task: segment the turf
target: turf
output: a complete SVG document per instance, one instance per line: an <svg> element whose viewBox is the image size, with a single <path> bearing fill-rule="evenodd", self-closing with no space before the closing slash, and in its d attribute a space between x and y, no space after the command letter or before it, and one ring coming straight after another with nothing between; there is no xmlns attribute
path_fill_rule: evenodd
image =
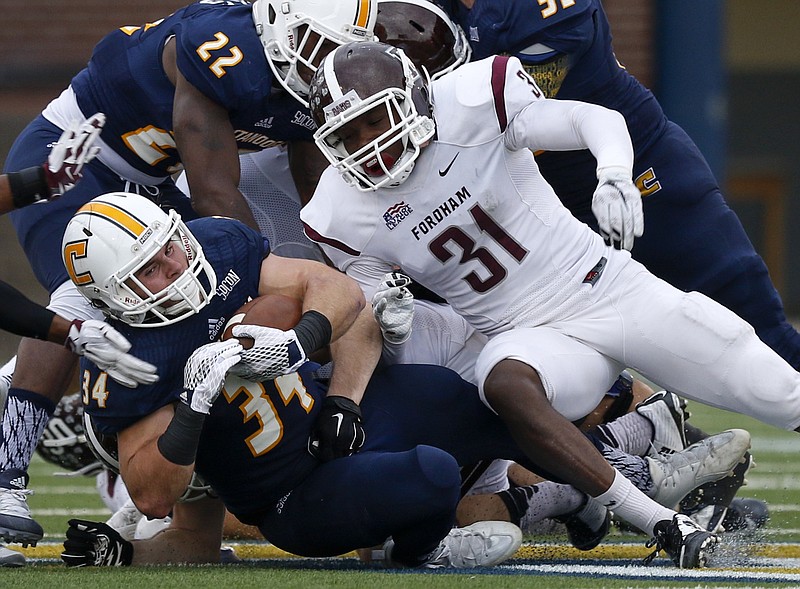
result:
<svg viewBox="0 0 800 589"><path fill-rule="evenodd" d="M20 569L0 569L0 586L5 588L26 587L44 588L78 586L87 589L95 587L135 586L142 589L189 585L196 587L244 587L265 586L309 589L328 587L418 587L428 589L448 588L561 587L587 588L650 587L800 587L800 465L793 457L800 444L797 434L783 432L743 417L689 403L693 423L711 433L738 426L751 431L756 464L740 494L767 500L770 506L771 518L768 528L758 537L725 536L710 569L698 571L679 571L662 557L646 568L638 564L646 553L644 538L614 530L602 547L583 554L566 546L564 537L529 538L515 558L495 568L460 572L394 571L360 563L352 554L336 559L298 559L259 542L234 545L244 562L235 565L128 568L124 569L65 569L58 559L67 519L77 516L101 521L109 515L95 491L93 478L53 476L54 467L36 458L31 468L31 486L36 492L29 502L36 518L45 527L46 538L38 547L25 550L29 565Z"/></svg>

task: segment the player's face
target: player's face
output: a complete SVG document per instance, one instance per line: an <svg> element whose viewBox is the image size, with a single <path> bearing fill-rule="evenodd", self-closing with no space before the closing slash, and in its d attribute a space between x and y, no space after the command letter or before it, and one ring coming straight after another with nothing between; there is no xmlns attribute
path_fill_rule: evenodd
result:
<svg viewBox="0 0 800 589"><path fill-rule="evenodd" d="M392 124L386 105L380 104L365 113L348 122L339 129L338 135L348 153L353 154L360 149L376 140L391 129ZM385 172L377 158L380 157L386 169L391 169L403 153L403 144L398 140L390 143L384 139L380 144L385 145L376 156L367 160L362 166L365 173L372 177L382 176Z"/></svg>
<svg viewBox="0 0 800 589"><path fill-rule="evenodd" d="M152 293L160 292L169 286L189 268L188 258L185 251L176 240L171 240L136 273L135 277ZM136 294L146 298L146 294L132 281L129 285ZM175 301L168 301L162 306L167 307Z"/></svg>

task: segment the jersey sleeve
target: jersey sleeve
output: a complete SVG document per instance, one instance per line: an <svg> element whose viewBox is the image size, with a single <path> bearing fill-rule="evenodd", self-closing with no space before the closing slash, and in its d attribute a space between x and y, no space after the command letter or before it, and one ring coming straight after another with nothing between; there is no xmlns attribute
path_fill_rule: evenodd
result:
<svg viewBox="0 0 800 589"><path fill-rule="evenodd" d="M511 150L527 149L553 151L564 151L589 149L597 160L597 169L610 168L623 168L631 172L633 164L633 148L624 117L619 112L597 105L576 101L550 99L544 98L534 81L525 71L517 58L510 57L506 73L507 81L504 94L506 110L509 114L507 127L504 132L506 147ZM530 100L530 93L538 94L534 100Z"/></svg>
<svg viewBox="0 0 800 589"><path fill-rule="evenodd" d="M3 302L3 306L0 310L0 329L8 331L19 336L47 340L49 332L55 313L33 302L16 289L4 281L0 281L0 298Z"/></svg>
<svg viewBox="0 0 800 589"><path fill-rule="evenodd" d="M254 32L251 19L245 21L237 14L217 13L217 18L196 18L184 24L176 36L176 51L177 67L186 80L210 99L233 111L252 102L256 96L268 96L272 78L263 51Z"/></svg>

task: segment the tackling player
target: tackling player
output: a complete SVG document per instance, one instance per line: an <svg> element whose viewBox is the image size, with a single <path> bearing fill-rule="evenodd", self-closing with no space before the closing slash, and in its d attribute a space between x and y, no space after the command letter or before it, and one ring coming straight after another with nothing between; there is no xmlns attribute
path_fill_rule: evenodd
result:
<svg viewBox="0 0 800 589"><path fill-rule="evenodd" d="M300 212L309 236L321 243L328 257L371 293L385 274L396 267L449 302L473 327L491 337L476 362L476 375L486 402L502 416L531 459L603 503L644 531L655 534L657 546L667 550L679 566L702 566L715 539L684 516L674 516L649 504L587 444L570 421L589 414L624 366L631 366L651 379L693 399L747 414L789 430L800 426L800 375L760 341L748 323L700 294L680 292L652 276L625 251L642 232L641 196L630 177L634 151L620 114L588 103L548 100L515 58L499 57L473 62L429 85L400 50L376 42L343 46L326 57L313 80L309 103L320 127L314 137L333 166L324 173L311 202ZM609 245L570 214L538 172L530 149L570 150L588 147L596 158L598 182L592 205Z"/></svg>

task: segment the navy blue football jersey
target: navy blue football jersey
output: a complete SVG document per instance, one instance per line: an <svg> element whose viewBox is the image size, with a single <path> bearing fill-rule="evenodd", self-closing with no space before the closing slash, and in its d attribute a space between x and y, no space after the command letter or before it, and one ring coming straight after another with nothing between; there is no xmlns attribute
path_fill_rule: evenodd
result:
<svg viewBox="0 0 800 589"><path fill-rule="evenodd" d="M176 48L178 69L187 81L209 98L228 110L239 148L243 150L259 150L288 140L310 140L314 126L306 108L285 92L277 90L252 18L252 5L246 1L229 0L220 2L200 2L189 5L158 21L136 26L124 26L104 37L96 46L87 67L71 81L82 113L104 112L108 118L101 138L136 169L152 176L166 176L178 170L180 162L172 131L174 89L162 66L163 47L172 38Z"/></svg>
<svg viewBox="0 0 800 589"><path fill-rule="evenodd" d="M133 390L117 383L84 357L81 362L83 398L86 412L90 414L99 431L106 434L117 433L158 409L177 400L183 389L184 367L189 356L198 348L219 338L227 321L250 298L258 295L261 264L268 251L268 246L262 236L238 221L220 218L202 218L186 224L202 246L206 257L216 272L217 282L216 294L200 312L168 326L149 328L135 327L116 321L109 321L133 344L129 353L157 366L160 381L152 385L140 385Z"/></svg>

